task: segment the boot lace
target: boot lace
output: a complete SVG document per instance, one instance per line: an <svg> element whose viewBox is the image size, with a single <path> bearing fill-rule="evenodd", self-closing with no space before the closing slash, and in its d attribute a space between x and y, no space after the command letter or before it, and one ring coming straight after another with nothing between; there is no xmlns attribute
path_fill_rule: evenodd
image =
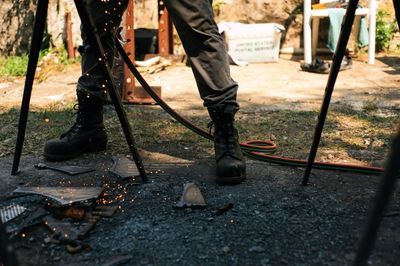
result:
<svg viewBox="0 0 400 266"><path fill-rule="evenodd" d="M213 122L215 121L211 121L206 125L209 129L209 133L211 134L213 128L214 128L214 134L212 134L214 136L214 140L218 149L219 152L223 151L221 154L220 152L218 158L221 158L227 156L236 157L235 154L235 145L236 141L235 136L235 130L232 122L227 122L221 123L220 121L217 125Z"/></svg>
<svg viewBox="0 0 400 266"><path fill-rule="evenodd" d="M76 133L77 133L82 126L83 121L82 116L82 109L78 103L76 103L73 107L74 112L74 116L76 116L76 120L75 122L70 129L61 135L61 138L68 137L72 136L70 135Z"/></svg>
<svg viewBox="0 0 400 266"><path fill-rule="evenodd" d="M212 130L214 126L214 121L211 120L209 123L208 121L207 128L209 128L209 132L207 132L211 135L213 135Z"/></svg>

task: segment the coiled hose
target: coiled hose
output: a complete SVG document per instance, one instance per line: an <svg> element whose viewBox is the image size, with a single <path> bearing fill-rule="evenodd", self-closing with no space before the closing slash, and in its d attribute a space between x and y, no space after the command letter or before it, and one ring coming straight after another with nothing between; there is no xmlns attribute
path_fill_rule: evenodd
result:
<svg viewBox="0 0 400 266"><path fill-rule="evenodd" d="M126 53L118 39L116 39L116 48L129 69L145 90L154 100L164 110L181 124L199 135L207 139L212 140L214 139L212 135L200 128L181 116L154 92L149 85L136 68ZM269 141L252 140L239 143L242 149L242 150L248 157L262 161L287 166L304 167L308 164L306 160L293 159L270 155L276 151L277 147L273 142ZM334 170L338 170L357 173L377 175L383 173L383 168L378 167L364 166L349 164L330 163L322 162L316 162L312 165L315 169Z"/></svg>

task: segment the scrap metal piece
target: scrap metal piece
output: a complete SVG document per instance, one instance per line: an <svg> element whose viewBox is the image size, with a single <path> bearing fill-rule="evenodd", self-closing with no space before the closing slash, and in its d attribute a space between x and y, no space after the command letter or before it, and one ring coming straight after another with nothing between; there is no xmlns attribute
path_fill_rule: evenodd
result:
<svg viewBox="0 0 400 266"><path fill-rule="evenodd" d="M140 174L137 167L133 161L125 157L118 157L114 156L113 158L112 156L113 164L110 170L109 168L109 173L110 173L118 178L123 179L135 177L140 175Z"/></svg>
<svg viewBox="0 0 400 266"><path fill-rule="evenodd" d="M181 208L187 207L194 208L199 208L207 206L204 199L203 195L202 195L200 190L196 185L196 184L192 182L184 184L184 187L182 195L179 201L176 205L176 207Z"/></svg>
<svg viewBox="0 0 400 266"><path fill-rule="evenodd" d="M49 216L48 216L43 219L43 220L45 224L54 234L54 235L59 236L59 239L63 242L67 242L78 239L79 231L78 229L74 227L71 223L67 222L63 222L55 219Z"/></svg>
<svg viewBox="0 0 400 266"><path fill-rule="evenodd" d="M61 205L68 205L80 202L88 201L92 200L97 199L102 192L103 192L104 188L100 187L20 187L13 191L16 193L35 194L50 198L54 200Z"/></svg>
<svg viewBox="0 0 400 266"><path fill-rule="evenodd" d="M38 207L25 219L17 226L14 227L9 229L7 226L7 232L11 234L9 238L12 238L18 235L21 231L26 229L37 224L41 223L43 217L49 214L46 210L41 207Z"/></svg>
<svg viewBox="0 0 400 266"><path fill-rule="evenodd" d="M78 239L82 240L83 239L87 236L89 232L93 229L99 220L100 218L97 216L93 216L89 221L89 222L84 224L79 228Z"/></svg>
<svg viewBox="0 0 400 266"><path fill-rule="evenodd" d="M0 217L2 222L5 223L15 218L24 212L25 212L26 208L20 205L16 204L13 204L0 209Z"/></svg>
<svg viewBox="0 0 400 266"><path fill-rule="evenodd" d="M70 254L74 254L80 252L85 249L88 250L92 249L91 248L87 243L83 243L82 241L78 240L73 240L75 241L71 241L66 245L66 249Z"/></svg>
<svg viewBox="0 0 400 266"><path fill-rule="evenodd" d="M78 220L83 220L85 217L86 213L86 209L80 206L49 206L48 209L53 213L54 217L61 219L64 218L70 218Z"/></svg>
<svg viewBox="0 0 400 266"><path fill-rule="evenodd" d="M92 211L92 215L97 216L104 217L108 217L106 218L112 217L115 212L118 208L118 206L96 206L94 210Z"/></svg>
<svg viewBox="0 0 400 266"><path fill-rule="evenodd" d="M105 262L101 265L104 266L114 266L121 265L130 261L134 257L131 255L118 255L110 258Z"/></svg>
<svg viewBox="0 0 400 266"><path fill-rule="evenodd" d="M81 244L73 245L75 244L68 244L66 247L67 252L71 254L74 254L79 252L82 251L83 247Z"/></svg>
<svg viewBox="0 0 400 266"><path fill-rule="evenodd" d="M223 206L217 209L212 213L215 215L221 215L229 210L233 208L233 203L230 203L226 204Z"/></svg>
<svg viewBox="0 0 400 266"><path fill-rule="evenodd" d="M60 172L73 176L85 173L96 171L96 169L88 167L74 166L70 165L56 166L58 167L52 166L50 166L43 163L39 163L34 165L34 167L38 169L48 169Z"/></svg>

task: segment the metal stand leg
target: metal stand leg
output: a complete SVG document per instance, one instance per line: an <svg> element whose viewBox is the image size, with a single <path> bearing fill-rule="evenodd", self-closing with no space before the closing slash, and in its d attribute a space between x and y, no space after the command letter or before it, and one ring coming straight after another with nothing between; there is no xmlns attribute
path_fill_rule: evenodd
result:
<svg viewBox="0 0 400 266"><path fill-rule="evenodd" d="M395 8L396 19L400 29L400 2L396 0L393 0L394 10Z"/></svg>
<svg viewBox="0 0 400 266"><path fill-rule="evenodd" d="M119 118L123 131L129 147L131 153L141 176L143 182L147 182L147 178L145 170L140 156L136 148L131 128L121 102L119 93L116 89L115 83L111 73L110 68L104 55L105 53L96 29L94 25L95 25L86 9L84 1L80 0L74 0L78 13L80 17L83 28L88 39L98 59L98 63L105 79L105 82Z"/></svg>
<svg viewBox="0 0 400 266"><path fill-rule="evenodd" d="M120 96L116 88L111 72L104 55L104 50L94 25L90 16L86 9L84 1L80 0L74 0L77 9L84 29L87 37L98 58L98 63L105 79L105 83L108 88L123 130L131 153L141 176L143 182L147 182L147 178L141 158L136 148L130 125L128 122L127 117L120 100ZM33 34L25 85L20 117L17 142L16 147L12 172L13 175L17 173L22 150L26 127L33 82L37 65L40 48L47 16L48 0L39 0L36 15L34 30Z"/></svg>
<svg viewBox="0 0 400 266"><path fill-rule="evenodd" d="M133 139L131 126L130 126L125 112L121 102L121 97L118 92L116 88L114 80L111 73L110 68L104 55L104 50L99 37L94 23L86 9L84 1L80 0L74 0L75 4L77 10L82 23L83 29L91 45L98 57L98 63L105 79L106 85L109 91L112 102L113 101L123 132L124 130L125 137L134 160L138 169L143 182L147 182L147 177L144 168L142 160L136 148L134 139Z"/></svg>
<svg viewBox="0 0 400 266"><path fill-rule="evenodd" d="M314 163L320 140L328 110L331 98L334 88L335 84L345 52L351 31L354 20L356 10L359 0L350 0L345 16L342 27L336 50L333 59L333 63L330 71L329 76L325 90L324 98L318 119L317 125L315 129L313 140L310 152L308 157L308 161L304 175L302 183L303 186L307 185L309 177L310 176L313 163Z"/></svg>
<svg viewBox="0 0 400 266"><path fill-rule="evenodd" d="M14 175L18 173L18 169L24 140L27 122L31 95L34 78L38 62L38 59L47 17L48 4L48 0L39 0L35 17L35 21L29 57L26 77L23 96L21 107L19 122L17 139L12 170L11 174Z"/></svg>
<svg viewBox="0 0 400 266"><path fill-rule="evenodd" d="M358 266L366 265L366 262L374 244L379 227L382 220L382 216L387 206L395 188L396 180L399 176L400 164L400 126L398 132L398 133L392 144L392 148L387 162L386 169L380 184L375 200L371 209L368 221L361 239L359 248L356 255L356 258L353 265Z"/></svg>
<svg viewBox="0 0 400 266"><path fill-rule="evenodd" d="M394 191L400 168L400 126L399 124L397 137L393 141L391 151L387 163L384 175L383 176L374 202L370 212L368 221L363 233L353 266L359 266L366 265L366 263L376 239L377 232L381 223L384 210L385 210ZM397 22L400 28L400 2L396 0L393 0L393 3L396 15Z"/></svg>

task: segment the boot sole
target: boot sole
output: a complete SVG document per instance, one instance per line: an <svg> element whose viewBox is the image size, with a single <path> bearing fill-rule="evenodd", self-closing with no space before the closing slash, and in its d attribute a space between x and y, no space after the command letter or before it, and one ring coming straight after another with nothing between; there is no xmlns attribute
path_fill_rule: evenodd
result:
<svg viewBox="0 0 400 266"><path fill-rule="evenodd" d="M99 141L89 143L87 146L80 150L74 153L68 154L58 155L60 154L51 154L44 152L43 155L47 161L61 161L71 159L79 156L84 153L93 153L105 150L106 148L107 143L107 139Z"/></svg>
<svg viewBox="0 0 400 266"><path fill-rule="evenodd" d="M218 185L234 185L239 184L246 180L246 176L244 174L243 176L233 177L221 177L217 176L215 180Z"/></svg>

